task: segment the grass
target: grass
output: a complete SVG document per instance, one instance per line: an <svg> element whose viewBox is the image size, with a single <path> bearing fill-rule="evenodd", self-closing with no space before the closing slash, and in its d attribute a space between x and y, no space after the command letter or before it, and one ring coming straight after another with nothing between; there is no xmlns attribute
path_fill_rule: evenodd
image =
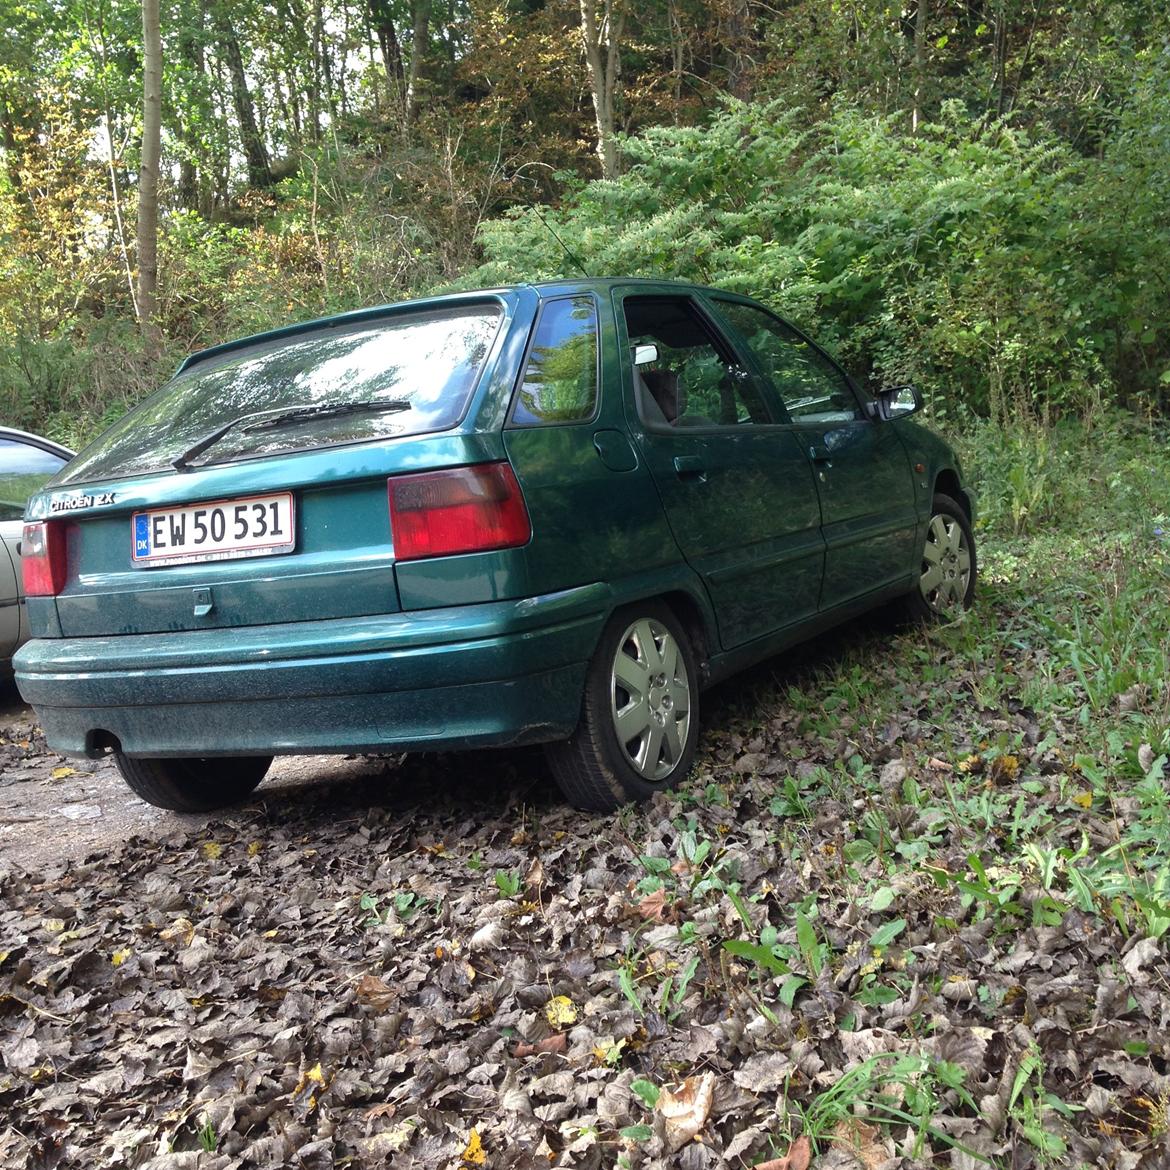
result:
<svg viewBox="0 0 1170 1170"><path fill-rule="evenodd" d="M1170 932L1170 525L1170 470L1166 437L1125 418L1054 427L1023 421L1009 436L973 423L962 453L980 500L977 537L983 574L976 608L954 625L892 633L872 626L784 686L746 686L742 724L748 737L778 720L783 726L771 749L789 755L767 796L780 854L794 871L818 873L821 890L869 914L862 937L846 946L823 926L816 897L786 901L738 881L725 862L717 833L703 836L729 795L718 769L700 769L681 799L711 816L677 818L674 856L640 856L639 895L662 891L682 929L672 962L693 975L701 944L684 933L713 901L726 905L721 974L773 1020L859 955L853 1002L872 1012L910 994L915 975L897 955L914 906L933 905L937 938L969 926L1006 945L1024 929L1057 927L1071 911L1107 926L1121 945L1137 936L1162 939ZM787 1096L782 1134L807 1136L819 1149L842 1122L859 1112L914 1160L962 1143L934 1127L938 1110L978 1112L958 1069L925 1058L882 1055L856 1065L828 1090ZM1036 1165L1074 1166L1066 1139L1080 1109L1032 1049L1022 1056L1006 1099L1005 1126ZM622 966L623 991L639 1009L653 1000L633 961ZM874 747L895 734L904 747L904 767L876 763ZM811 831L826 806L842 810L837 843ZM1002 991L983 986L977 990L988 1023L1003 1009ZM683 1010L677 984L667 984L657 998L674 1013Z"/></svg>

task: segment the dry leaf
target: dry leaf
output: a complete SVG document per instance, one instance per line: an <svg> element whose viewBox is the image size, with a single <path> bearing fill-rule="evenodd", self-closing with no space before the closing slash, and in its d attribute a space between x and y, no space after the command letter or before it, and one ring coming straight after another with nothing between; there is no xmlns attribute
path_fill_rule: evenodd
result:
<svg viewBox="0 0 1170 1170"><path fill-rule="evenodd" d="M194 924L188 919L184 917L179 917L169 926L160 931L159 938L164 941L180 941L184 947L190 946L195 934Z"/></svg>
<svg viewBox="0 0 1170 1170"><path fill-rule="evenodd" d="M934 771L945 772L949 772L953 771L953 767L949 762L933 757L928 760L927 766Z"/></svg>
<svg viewBox="0 0 1170 1170"><path fill-rule="evenodd" d="M520 1058L539 1053L561 1053L565 1051L567 1041L564 1033L556 1033L534 1043L521 1042L516 1045L514 1052L515 1057Z"/></svg>
<svg viewBox="0 0 1170 1170"><path fill-rule="evenodd" d="M112 957L112 962L115 967L121 966L131 955L133 952L131 948L123 948L113 952Z"/></svg>
<svg viewBox="0 0 1170 1170"><path fill-rule="evenodd" d="M386 1011L398 1000L398 992L378 977L370 974L364 974L358 981L355 987L355 994L358 1001L367 1005L378 1011Z"/></svg>
<svg viewBox="0 0 1170 1170"><path fill-rule="evenodd" d="M209 860L216 860L222 855L223 847L218 843L209 841L202 844L202 852L205 858Z"/></svg>
<svg viewBox="0 0 1170 1170"><path fill-rule="evenodd" d="M76 774L75 769L67 766L63 766L52 769L50 777L54 780L59 780Z"/></svg>
<svg viewBox="0 0 1170 1170"><path fill-rule="evenodd" d="M699 1077L689 1077L674 1089L662 1088L655 1109L664 1119L664 1138L668 1151L674 1153L699 1133L707 1119L711 1106L715 1084L715 1073L708 1072Z"/></svg>
<svg viewBox="0 0 1170 1170"><path fill-rule="evenodd" d="M543 866L539 858L535 858L528 870L524 880L525 888L533 898L538 898L540 890L544 883L544 873Z"/></svg>
<svg viewBox="0 0 1170 1170"><path fill-rule="evenodd" d="M838 1148L846 1149L868 1170L884 1165L890 1159L890 1153L879 1141L880 1134L877 1128L869 1125L857 1118L843 1118L834 1128L831 1139L832 1145Z"/></svg>
<svg viewBox="0 0 1170 1170"><path fill-rule="evenodd" d="M802 1135L793 1142L788 1152L785 1156L756 1164L753 1170L808 1170L811 1158L811 1149L809 1139Z"/></svg>
<svg viewBox="0 0 1170 1170"><path fill-rule="evenodd" d="M471 1165L484 1165L486 1161L486 1153L484 1149L477 1129L473 1127L470 1132L467 1146L461 1156L463 1161Z"/></svg>
<svg viewBox="0 0 1170 1170"><path fill-rule="evenodd" d="M666 891L663 887L644 897L637 903L637 910L644 917L652 921L660 922L664 921Z"/></svg>
<svg viewBox="0 0 1170 1170"><path fill-rule="evenodd" d="M549 1023L554 1028L563 1028L574 1023L577 1018L577 1009L567 996L556 996L548 1001L545 1008L545 1013Z"/></svg>

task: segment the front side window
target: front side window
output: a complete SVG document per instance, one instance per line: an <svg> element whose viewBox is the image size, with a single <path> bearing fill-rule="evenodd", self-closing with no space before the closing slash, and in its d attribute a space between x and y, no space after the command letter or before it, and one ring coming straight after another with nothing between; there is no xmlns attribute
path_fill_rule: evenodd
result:
<svg viewBox="0 0 1170 1170"><path fill-rule="evenodd" d="M398 314L359 323L320 326L290 337L260 342L201 360L120 420L75 460L62 484L164 470L179 461L195 465L444 430L458 422L479 379L503 317L500 305L475 304Z"/></svg>
<svg viewBox="0 0 1170 1170"><path fill-rule="evenodd" d="M552 299L542 307L512 418L513 425L524 426L577 421L591 418L596 408L598 388L597 331L597 310L592 296Z"/></svg>
<svg viewBox="0 0 1170 1170"><path fill-rule="evenodd" d="M64 466L66 458L20 440L0 438L0 521L21 520L28 498Z"/></svg>
<svg viewBox="0 0 1170 1170"><path fill-rule="evenodd" d="M639 418L656 427L737 426L772 422L758 386L714 334L689 298L631 297L625 300L624 311L632 361L638 358L633 371Z"/></svg>
<svg viewBox="0 0 1170 1170"><path fill-rule="evenodd" d="M843 374L809 342L772 315L754 306L738 302L718 300L718 307L747 344L765 375L771 380L791 419L795 422L824 424L846 422L863 417L854 394Z"/></svg>

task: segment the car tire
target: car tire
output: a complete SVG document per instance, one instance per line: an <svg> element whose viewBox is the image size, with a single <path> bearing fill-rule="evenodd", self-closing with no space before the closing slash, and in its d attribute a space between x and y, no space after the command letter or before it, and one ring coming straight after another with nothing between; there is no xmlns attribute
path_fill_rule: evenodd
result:
<svg viewBox="0 0 1170 1170"><path fill-rule="evenodd" d="M951 497L937 493L933 499L931 515L923 545L918 581L905 600L906 615L918 623L953 620L972 605L974 597L977 573L975 542L970 522L965 509Z"/></svg>
<svg viewBox="0 0 1170 1170"><path fill-rule="evenodd" d="M609 812L630 801L641 802L683 780L692 766L698 734L698 669L691 643L677 617L663 604L646 602L618 610L606 624L588 670L580 721L573 735L566 741L547 745L546 752L553 773L567 800L582 811Z"/></svg>
<svg viewBox="0 0 1170 1170"><path fill-rule="evenodd" d="M130 788L142 799L159 808L180 812L208 812L235 804L246 798L260 784L272 762L273 756L165 758L151 757L132 757L115 751L115 763Z"/></svg>

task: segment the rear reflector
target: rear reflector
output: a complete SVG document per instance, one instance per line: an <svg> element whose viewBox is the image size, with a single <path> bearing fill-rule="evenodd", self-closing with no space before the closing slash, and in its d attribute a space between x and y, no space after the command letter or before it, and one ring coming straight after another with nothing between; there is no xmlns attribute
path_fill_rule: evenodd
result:
<svg viewBox="0 0 1170 1170"><path fill-rule="evenodd" d="M21 544L23 586L25 597L56 596L64 587L66 575L66 548L64 524L59 521L43 521L25 524Z"/></svg>
<svg viewBox="0 0 1170 1170"><path fill-rule="evenodd" d="M531 536L531 524L519 486L509 463L493 463L392 477L388 482L389 504L395 559L399 561L516 547L526 544Z"/></svg>

